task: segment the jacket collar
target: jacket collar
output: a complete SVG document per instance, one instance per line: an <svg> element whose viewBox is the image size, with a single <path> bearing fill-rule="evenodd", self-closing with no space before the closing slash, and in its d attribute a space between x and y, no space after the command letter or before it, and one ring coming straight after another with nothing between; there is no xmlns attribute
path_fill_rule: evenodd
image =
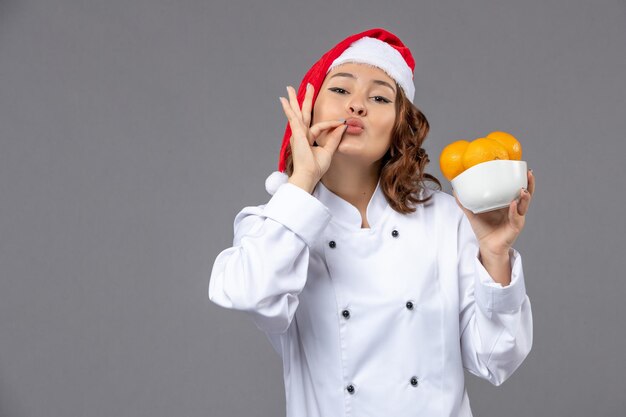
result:
<svg viewBox="0 0 626 417"><path fill-rule="evenodd" d="M325 205L330 211L334 219L339 222L350 228L361 229L362 219L359 210L353 205L331 191L319 180L312 194ZM375 190L368 204L366 211L367 219L371 229L375 228L388 205L386 198L381 188L380 178Z"/></svg>

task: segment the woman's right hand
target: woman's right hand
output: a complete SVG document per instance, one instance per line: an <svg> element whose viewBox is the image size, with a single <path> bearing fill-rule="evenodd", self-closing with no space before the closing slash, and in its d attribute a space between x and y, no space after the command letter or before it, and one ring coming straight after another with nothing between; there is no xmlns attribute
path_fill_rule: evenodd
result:
<svg viewBox="0 0 626 417"><path fill-rule="evenodd" d="M330 166L333 154L336 150L347 127L344 120L334 120L320 122L310 127L313 95L314 95L314 87L308 83L303 104L300 110L294 87L287 86L289 102L283 97L279 97L288 120L292 133L290 141L293 164L293 173L289 181L311 192ZM320 133L330 130L326 136L326 143L322 146L313 146Z"/></svg>

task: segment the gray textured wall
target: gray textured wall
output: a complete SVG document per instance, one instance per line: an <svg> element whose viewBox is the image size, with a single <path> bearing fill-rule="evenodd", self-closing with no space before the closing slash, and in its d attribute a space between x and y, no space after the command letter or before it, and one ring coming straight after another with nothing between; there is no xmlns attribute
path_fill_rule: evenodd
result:
<svg viewBox="0 0 626 417"><path fill-rule="evenodd" d="M217 253L231 244L233 217L243 206L267 202L264 180L275 168L285 121L278 99L287 84L297 85L305 71L323 52L347 35L380 25L398 34L411 48L416 59L416 102L433 127L425 145L433 162L429 171L439 176L438 155L447 143L501 129L515 134L524 145L524 157L537 176L537 189L524 232L516 245L522 254L535 320L534 350L514 376L498 389L468 374L471 403L476 416L618 416L623 412L626 339L625 220L626 6L623 0L499 0L354 1L295 4L285 1L136 0L132 1L0 0L0 417L137 416L284 416L281 362L264 336L245 315L213 306L207 298L208 277Z"/></svg>

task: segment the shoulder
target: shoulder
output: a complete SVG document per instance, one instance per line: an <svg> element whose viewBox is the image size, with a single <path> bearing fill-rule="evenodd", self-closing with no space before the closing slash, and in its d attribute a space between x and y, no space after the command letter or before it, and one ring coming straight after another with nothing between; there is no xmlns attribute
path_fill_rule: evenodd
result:
<svg viewBox="0 0 626 417"><path fill-rule="evenodd" d="M455 197L441 190L427 189L424 195L431 195L430 200L424 203L424 210L439 213L443 215L451 216L455 217L463 215L463 212L457 204Z"/></svg>

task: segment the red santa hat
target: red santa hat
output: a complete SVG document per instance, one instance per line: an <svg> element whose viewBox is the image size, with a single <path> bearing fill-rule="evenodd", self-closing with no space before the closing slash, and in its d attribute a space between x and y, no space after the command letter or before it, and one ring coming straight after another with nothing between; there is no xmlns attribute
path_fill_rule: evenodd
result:
<svg viewBox="0 0 626 417"><path fill-rule="evenodd" d="M305 96L307 82L314 86L313 106L326 75L335 67L347 62L364 63L378 67L398 83L409 100L413 101L415 92L413 80L413 74L415 63L410 51L397 36L381 28L375 28L348 37L339 43L323 55L309 70L305 75L299 87L297 95L298 102L301 108ZM287 122L279 158L278 170L268 177L265 184L267 192L273 195L280 185L284 184L288 179L285 172L291 134L291 128Z"/></svg>

